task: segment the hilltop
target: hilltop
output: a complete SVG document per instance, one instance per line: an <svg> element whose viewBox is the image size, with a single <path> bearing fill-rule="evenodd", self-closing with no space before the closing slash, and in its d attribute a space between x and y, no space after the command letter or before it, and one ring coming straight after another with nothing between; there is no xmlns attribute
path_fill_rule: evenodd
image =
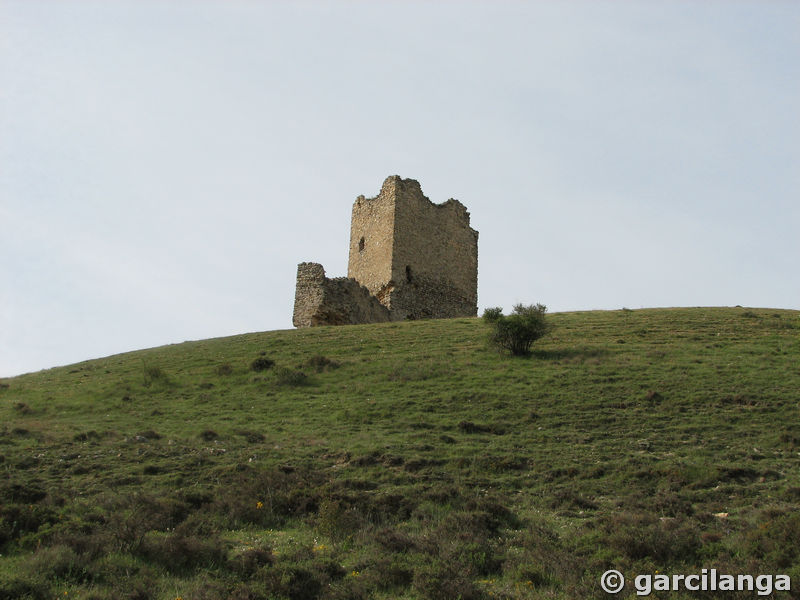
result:
<svg viewBox="0 0 800 600"><path fill-rule="evenodd" d="M148 349L2 380L0 395L0 598L254 599L259 598L608 598L598 585L600 573L612 567L625 573L685 573L713 567L731 573L788 573L800 586L800 429L800 311L736 307L573 312L549 315L555 329L528 358L510 358L486 347L487 328L480 319L466 318L263 332Z"/></svg>

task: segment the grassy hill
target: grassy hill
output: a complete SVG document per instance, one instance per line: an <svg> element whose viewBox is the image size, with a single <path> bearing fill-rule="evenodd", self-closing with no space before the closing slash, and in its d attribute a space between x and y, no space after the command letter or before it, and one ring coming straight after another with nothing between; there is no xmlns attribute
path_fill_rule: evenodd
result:
<svg viewBox="0 0 800 600"><path fill-rule="evenodd" d="M440 320L257 333L143 350L0 381L0 598L166 599L349 598L609 598L599 587L599 574L614 567L631 579L635 573L690 573L713 567L728 573L787 573L800 583L800 312L782 310L699 308L553 314L554 330L527 359L504 356L486 347L487 327L478 319ZM669 598L705 597L672 593Z"/></svg>

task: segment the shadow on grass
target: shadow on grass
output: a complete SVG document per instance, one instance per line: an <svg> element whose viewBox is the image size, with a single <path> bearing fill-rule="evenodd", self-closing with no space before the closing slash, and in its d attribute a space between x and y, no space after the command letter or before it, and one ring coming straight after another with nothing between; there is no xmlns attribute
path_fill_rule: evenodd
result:
<svg viewBox="0 0 800 600"><path fill-rule="evenodd" d="M605 348L583 346L585 347L531 350L530 357L537 359L544 360L579 359L597 358L606 356L610 354L609 350Z"/></svg>

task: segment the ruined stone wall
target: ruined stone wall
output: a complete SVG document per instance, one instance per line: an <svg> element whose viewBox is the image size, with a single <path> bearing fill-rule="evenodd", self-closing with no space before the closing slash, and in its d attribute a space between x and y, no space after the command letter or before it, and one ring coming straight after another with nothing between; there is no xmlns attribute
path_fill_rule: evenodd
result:
<svg viewBox="0 0 800 600"><path fill-rule="evenodd" d="M410 179L402 180L398 179L395 183L396 208L395 213L392 278L395 282L389 306L397 318L445 318L463 316L475 316L477 312L477 248L478 232L470 227L469 214L463 204L453 198L441 204L434 204L423 194L418 182Z"/></svg>
<svg viewBox="0 0 800 600"><path fill-rule="evenodd" d="M357 198L352 209L350 244L348 267L348 277L355 279L383 302L389 289L392 278L392 261L394 238L394 223L395 203L394 190L387 178L377 198L366 198L362 195Z"/></svg>
<svg viewBox="0 0 800 600"><path fill-rule="evenodd" d="M477 315L477 232L469 227L469 214L461 203L452 199L440 205L433 204L423 193L418 181L391 176L384 181L379 196L369 199L360 196L353 205L348 275L367 287L392 313L392 320L473 316Z"/></svg>
<svg viewBox="0 0 800 600"><path fill-rule="evenodd" d="M384 181L379 194L373 198L358 197L353 205L347 278L327 279L321 264L301 263L298 268L293 324L298 327L375 322L394 320L472 316L477 315L477 232L470 227L469 213L461 203L452 199L437 205L424 196L418 181L391 176Z"/></svg>
<svg viewBox="0 0 800 600"><path fill-rule="evenodd" d="M293 320L294 327L307 327L319 325L340 325L390 321L390 312L368 290L353 279L345 278L327 278L321 264L308 262L298 264Z"/></svg>

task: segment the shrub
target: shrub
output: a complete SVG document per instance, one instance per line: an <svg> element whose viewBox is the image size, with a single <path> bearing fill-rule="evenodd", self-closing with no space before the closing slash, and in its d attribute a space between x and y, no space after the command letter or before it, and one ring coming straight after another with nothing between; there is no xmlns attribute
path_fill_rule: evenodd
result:
<svg viewBox="0 0 800 600"><path fill-rule="evenodd" d="M15 575L6 581L0 581L0 598L17 599L16 598L37 600L52 597L48 593L48 586L39 578L32 578L29 576Z"/></svg>
<svg viewBox="0 0 800 600"><path fill-rule="evenodd" d="M271 548L267 546L250 547L233 558L229 560L229 567L241 577L248 578L256 573L261 567L273 564L274 560L274 555Z"/></svg>
<svg viewBox="0 0 800 600"><path fill-rule="evenodd" d="M790 512L773 516L765 512L757 526L752 528L745 533L743 547L752 555L777 568L784 569L796 563L799 552L796 541L800 535L800 513Z"/></svg>
<svg viewBox="0 0 800 600"><path fill-rule="evenodd" d="M250 366L251 370L258 372L270 369L274 365L274 361L268 358L264 357L261 357L254 359Z"/></svg>
<svg viewBox="0 0 800 600"><path fill-rule="evenodd" d="M493 323L499 320L503 317L502 311L503 309L499 307L493 308L488 308L484 310L483 319L488 322Z"/></svg>
<svg viewBox="0 0 800 600"><path fill-rule="evenodd" d="M485 310L483 316L484 321L492 327L490 342L499 349L506 350L517 356L529 355L532 343L548 333L550 326L545 320L546 306L539 304L527 306L517 304L510 315L506 316L502 315L502 308L490 308Z"/></svg>
<svg viewBox="0 0 800 600"><path fill-rule="evenodd" d="M223 363L216 366L216 371L217 375L222 376L227 376L233 374L233 368L231 364L227 363Z"/></svg>
<svg viewBox="0 0 800 600"><path fill-rule="evenodd" d="M314 369L318 374L324 371L338 368L341 364L322 355L315 355L307 361L306 365Z"/></svg>
<svg viewBox="0 0 800 600"><path fill-rule="evenodd" d="M146 440L156 440L161 439L161 435L151 429L152 430L147 430L137 433L135 437L138 441L142 441L137 438L142 438Z"/></svg>
<svg viewBox="0 0 800 600"><path fill-rule="evenodd" d="M32 554L25 568L30 570L31 574L36 574L49 580L60 579L67 581L80 582L86 578L87 574L85 563L71 547L64 545L56 545L56 546L41 548Z"/></svg>
<svg viewBox="0 0 800 600"><path fill-rule="evenodd" d="M363 516L356 506L348 505L348 502L326 499L320 504L317 520L317 529L323 534L334 539L338 540L351 538L356 533L365 525L365 520Z"/></svg>
<svg viewBox="0 0 800 600"><path fill-rule="evenodd" d="M413 578L412 587L419 597L431 600L482 600L488 596L471 581L471 576L463 571L457 566L441 560L434 560L415 572Z"/></svg>
<svg viewBox="0 0 800 600"><path fill-rule="evenodd" d="M124 497L110 498L105 502L103 507L108 514L105 529L114 540L116 549L122 551L129 552L137 550L141 545L148 532L152 530L160 530L166 527L173 526L175 521L180 519L181 514L175 514L167 502L145 493L135 493Z"/></svg>
<svg viewBox="0 0 800 600"><path fill-rule="evenodd" d="M226 560L226 551L222 542L214 536L208 537L204 536L188 535L181 529L173 533L165 536L156 534L146 536L138 552L151 561L161 565L173 574L182 572L191 571L201 568L225 564Z"/></svg>
<svg viewBox="0 0 800 600"><path fill-rule="evenodd" d="M284 591L284 595L294 600L315 600L319 595L323 587L322 583L314 573L308 570L297 567L284 567L280 573L280 580Z"/></svg>
<svg viewBox="0 0 800 600"><path fill-rule="evenodd" d="M279 385L298 386L305 384L307 380L306 374L301 371L297 371L284 367L280 367L275 370L276 381Z"/></svg>
<svg viewBox="0 0 800 600"><path fill-rule="evenodd" d="M614 550L632 560L642 560L648 558L661 564L677 560L686 561L694 560L701 545L697 524L681 516L663 520L648 512L621 512L611 517L605 525L607 529L609 546Z"/></svg>
<svg viewBox="0 0 800 600"><path fill-rule="evenodd" d="M244 437L247 442L252 444L264 442L266 438L262 433L256 431L250 430L240 429L235 431L236 434Z"/></svg>
<svg viewBox="0 0 800 600"><path fill-rule="evenodd" d="M155 382L161 382L165 383L168 382L168 378L165 372L157 365L151 363L143 362L143 374L144 384L147 388Z"/></svg>

